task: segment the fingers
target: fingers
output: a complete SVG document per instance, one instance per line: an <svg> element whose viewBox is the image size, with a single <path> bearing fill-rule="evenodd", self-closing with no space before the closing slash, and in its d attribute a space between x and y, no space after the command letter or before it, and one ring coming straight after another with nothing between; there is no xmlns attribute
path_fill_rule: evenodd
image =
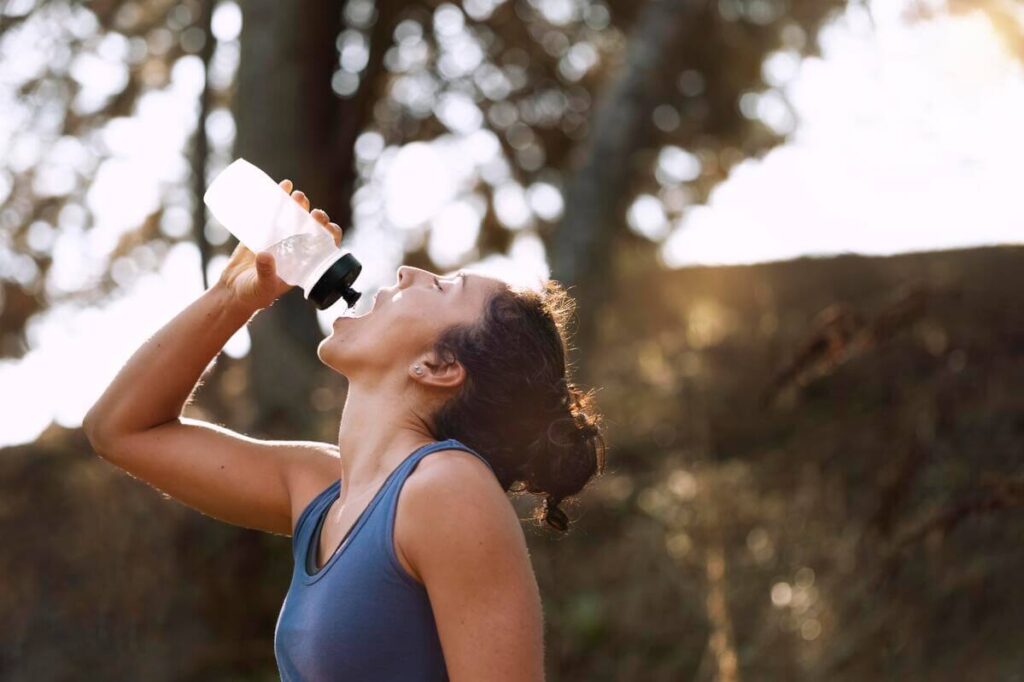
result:
<svg viewBox="0 0 1024 682"><path fill-rule="evenodd" d="M300 190L293 190L293 183L288 179L280 181L279 185L287 192L291 195L293 199L299 203L306 211L310 211L310 203L308 197Z"/></svg>
<svg viewBox="0 0 1024 682"><path fill-rule="evenodd" d="M333 222L329 222L328 226L334 234L336 244L340 247L342 239L343 233L341 227L337 224Z"/></svg>
<svg viewBox="0 0 1024 682"><path fill-rule="evenodd" d="M300 190L296 190L291 193L292 198L296 200L306 211L310 211L310 202L307 196Z"/></svg>
<svg viewBox="0 0 1024 682"><path fill-rule="evenodd" d="M322 224L334 235L336 243L340 246L341 241L343 234L341 227L336 223L330 221L327 213L318 208L311 211L312 217ZM310 203L308 197L300 190L293 190L293 183L288 179L284 179L279 184L282 188L291 195L293 199L299 203L305 210L310 211Z"/></svg>
<svg viewBox="0 0 1024 682"><path fill-rule="evenodd" d="M342 230L338 224L330 221L328 214L321 209L320 208L312 210L311 214L315 219L326 227L332 234L335 238L336 243L340 246L341 239L343 234Z"/></svg>

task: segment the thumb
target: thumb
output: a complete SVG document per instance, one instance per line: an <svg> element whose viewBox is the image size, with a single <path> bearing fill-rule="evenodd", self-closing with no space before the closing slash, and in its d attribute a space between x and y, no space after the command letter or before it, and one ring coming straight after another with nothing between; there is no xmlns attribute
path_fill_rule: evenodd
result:
<svg viewBox="0 0 1024 682"><path fill-rule="evenodd" d="M262 251L256 255L256 266L257 274L262 278L267 278L272 277L275 273L276 267L273 255L270 252Z"/></svg>

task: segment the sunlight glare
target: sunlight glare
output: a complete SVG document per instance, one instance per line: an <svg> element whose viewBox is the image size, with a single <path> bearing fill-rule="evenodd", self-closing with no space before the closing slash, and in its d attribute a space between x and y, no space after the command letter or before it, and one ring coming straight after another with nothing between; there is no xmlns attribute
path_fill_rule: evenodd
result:
<svg viewBox="0 0 1024 682"><path fill-rule="evenodd" d="M417 142L402 146L391 158L382 158L380 162L384 176L384 197L386 214L391 223L399 227L413 228L427 221L453 198L455 190L455 181L442 157L432 144Z"/></svg>
<svg viewBox="0 0 1024 682"><path fill-rule="evenodd" d="M479 203L466 200L459 200L449 204L432 219L427 251L432 261L442 268L452 267L460 263L475 246L483 216L482 208Z"/></svg>
<svg viewBox="0 0 1024 682"><path fill-rule="evenodd" d="M18 406L9 408L18 418L10 419L0 433L0 446L32 440L53 420L68 428L78 427L85 413L136 349L172 317L202 293L200 279L195 275L199 266L199 252L193 244L184 242L171 247L157 272L140 276L131 289L120 293L101 307L81 308L71 304L59 304L31 319L27 329L32 350L22 359L0 362L0 384L5 387L5 395L18 396ZM223 352L232 357L241 357L249 350L248 332L243 328L230 339Z"/></svg>
<svg viewBox="0 0 1024 682"><path fill-rule="evenodd" d="M801 122L790 141L759 158L747 159L732 168L729 177L712 191L705 205L687 209L660 250L661 259L669 266L741 264L848 253L874 255L1024 242L1024 213L1015 198L1014 179L1019 176L1024 140L1017 132L1024 117L1024 67L1006 53L988 20L978 12L909 24L885 2L871 5L878 27L872 30L856 7L822 30L823 56L804 59L795 78L784 89Z"/></svg>

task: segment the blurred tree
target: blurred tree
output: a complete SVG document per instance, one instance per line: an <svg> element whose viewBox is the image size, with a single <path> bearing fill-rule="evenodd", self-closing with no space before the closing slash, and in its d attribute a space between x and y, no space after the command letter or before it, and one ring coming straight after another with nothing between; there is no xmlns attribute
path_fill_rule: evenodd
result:
<svg viewBox="0 0 1024 682"><path fill-rule="evenodd" d="M336 59L334 40L342 25L336 3L329 0L307 1L295 5L268 0L242 3L241 53L233 111L237 126L234 156L243 157L262 168L273 169L275 181L288 178L310 198L311 206L324 209L337 222L347 201L335 191L351 163L351 153L338 153L332 143L338 120L354 116L350 102L338 100L328 86ZM250 365L251 393L256 409L253 426L261 432L280 438L311 437L313 412L309 408L318 362L309 351L323 338L309 303L304 300L301 289L295 288L254 319L249 328L253 340Z"/></svg>
<svg viewBox="0 0 1024 682"><path fill-rule="evenodd" d="M715 3L572 0L467 0L465 4L350 0L341 7L308 0L284 10L265 2L242 3L242 46L209 35L210 5L194 0L179 3L107 1L82 4L53 0L45 3L21 3L2 14L0 49L11 54L32 37L42 60L19 71L17 130L18 152L7 159L0 218L17 260L3 274L0 356L17 357L26 351L23 328L32 315L63 299L97 301L117 285L110 267L121 257L141 271L155 266L167 245L185 237L165 214L188 205L203 259L229 251L233 243L207 244L199 194L206 129L194 140L192 197L182 196L179 187L162 187L159 202L137 228L124 233L92 280L67 292L52 282L52 247L28 248L29 232L56 228L55 244L70 225L88 228L95 222L86 195L97 170L110 158L101 141L111 120L133 114L141 97L168 86L173 68L183 57L212 63L202 98L201 117L229 106L235 115L236 138L228 156L245 156L292 180L344 227L355 230L374 223L349 219L354 190L365 187L367 207L380 197L379 150L359 161L352 152L360 133L379 134L385 146L474 135L478 150L497 142L497 153L479 163L460 197L482 201L484 215L476 246L463 253L462 262L509 249L518 236L537 234L552 255L553 276L575 287L580 301L578 347L586 348L615 272L607 253L638 233L655 245L671 220L705 197L735 163L778 142L793 125L775 75L765 80L764 58L777 52L787 59L815 52L817 28L842 2L727 0ZM280 302L253 333L307 341L316 333L312 311L295 310L294 296ZM85 146L70 185L47 188L47 153L70 138ZM124 72L118 86L84 98L80 92L94 88L78 61L102 59ZM657 200L665 219L626 231L624 216L637 197ZM258 380L256 390L269 413L292 416L293 394L265 395ZM406 262L435 268L424 240L411 239ZM224 81L223 73L239 51L237 79Z"/></svg>
<svg viewBox="0 0 1024 682"><path fill-rule="evenodd" d="M554 239L554 277L577 286L579 309L578 345L582 350L593 345L596 322L616 281L611 253L626 235L625 208L642 193L656 194L664 212L663 223L639 231L656 241L665 235L669 220L705 198L712 187L725 177L732 165L777 143L783 130L768 128L758 112L756 91L765 84L763 61L773 50L816 52L808 38L840 3L794 2L785 13L781 4L729 2L705 3L682 0L653 0L641 6L627 44L626 53L592 119L593 131L585 146L585 161L571 176L566 199L566 215ZM786 107L777 90L769 89L767 96ZM586 373L586 353L576 361Z"/></svg>

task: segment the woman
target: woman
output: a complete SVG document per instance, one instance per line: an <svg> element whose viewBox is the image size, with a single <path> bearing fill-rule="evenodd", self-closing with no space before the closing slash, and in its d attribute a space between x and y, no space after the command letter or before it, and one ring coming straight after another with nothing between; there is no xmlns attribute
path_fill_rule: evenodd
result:
<svg viewBox="0 0 1024 682"><path fill-rule="evenodd" d="M379 291L369 314L339 318L317 350L320 360L349 380L337 445L303 441L261 441L180 414L202 375L230 337L254 315L292 287L276 276L271 254L255 254L239 244L218 281L138 349L86 417L84 427L97 454L193 508L229 523L292 536L295 569L275 630L275 653L283 680L543 681L543 624L541 604L522 529L506 491L545 495L535 517L564 533L569 522L558 503L577 493L604 468L604 441L588 395L566 381L564 325L573 303L557 283L548 282L540 294L471 272L443 278L403 265L394 286ZM311 213L341 244L342 230L319 208ZM286 179L279 184L308 211L310 201Z"/></svg>

